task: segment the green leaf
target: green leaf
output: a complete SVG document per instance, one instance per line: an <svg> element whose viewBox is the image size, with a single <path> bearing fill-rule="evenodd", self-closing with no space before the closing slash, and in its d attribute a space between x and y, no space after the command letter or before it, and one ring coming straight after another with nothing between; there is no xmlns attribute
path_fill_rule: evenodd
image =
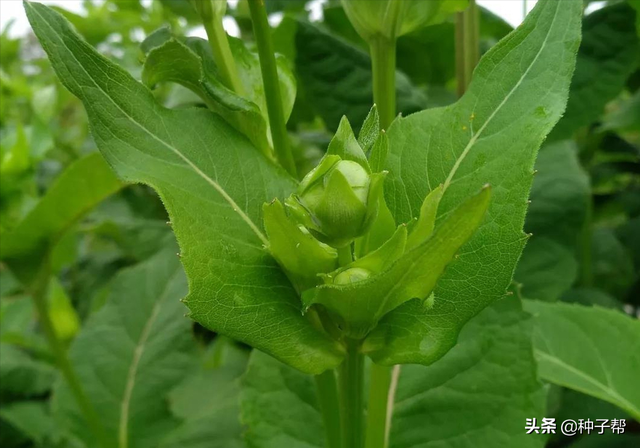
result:
<svg viewBox="0 0 640 448"><path fill-rule="evenodd" d="M498 301L469 322L462 331L457 345L438 362L430 366L401 366L393 411L390 448L406 448L440 446L464 448L542 448L545 436L526 434L522 427L526 419L545 416L545 391L536 378L536 368L531 345L531 322L517 300L510 298Z"/></svg>
<svg viewBox="0 0 640 448"><path fill-rule="evenodd" d="M338 345L317 331L300 313L300 303L290 283L263 246L267 241L260 226L262 203L288 196L295 187L295 182L256 151L248 141L210 111L198 109L168 110L158 105L150 92L121 68L107 60L81 39L61 16L44 6L33 3L25 3L28 17L63 84L84 102L97 145L119 175L126 180L147 183L158 191L169 213L181 250L182 261L189 279L189 295L186 299L192 318L208 328L256 347L306 372L318 373L339 363L343 355Z"/></svg>
<svg viewBox="0 0 640 448"><path fill-rule="evenodd" d="M296 371L272 358L254 350L250 358L248 369L242 379L241 398L242 420L247 427L245 437L248 448L324 448L325 435L313 378Z"/></svg>
<svg viewBox="0 0 640 448"><path fill-rule="evenodd" d="M565 114L551 134L550 139L558 140L570 137L575 131L596 121L601 115L606 104L617 96L622 90L628 77L636 68L640 59L640 44L635 28L635 13L626 1L604 7L586 16L583 23L583 40L578 55L575 75L572 82L569 100Z"/></svg>
<svg viewBox="0 0 640 448"><path fill-rule="evenodd" d="M459 344L437 363L431 366L400 366L391 427L390 448L411 448L436 446L466 448L541 448L544 444L544 436L528 435L523 430L525 419L535 417L540 419L545 413L545 391L537 380L531 341L531 321L517 300L511 298L497 302L472 320L461 333ZM324 431L313 379L254 350L242 384L241 402L243 421L247 424L246 440L251 448L324 448Z"/></svg>
<svg viewBox="0 0 640 448"><path fill-rule="evenodd" d="M166 436L160 448L244 448L242 437L243 428L239 419L239 398L240 390L238 377L245 371L248 359L248 352L219 337L214 341L212 350L207 350L201 360L201 366L190 374L175 388L169 394L170 407L173 414L183 420L180 426ZM220 342L224 347L220 349L226 352L222 366L210 365L211 352L215 358Z"/></svg>
<svg viewBox="0 0 640 448"><path fill-rule="evenodd" d="M589 180L578 159L576 145L568 140L547 145L542 148L535 165L537 173L534 179L530 197L531 201L525 223L525 230L533 234L524 251L515 273L515 280L522 284L522 296L548 301L555 300L572 285L577 276L578 264L576 257L576 248L587 214L591 194Z"/></svg>
<svg viewBox="0 0 640 448"><path fill-rule="evenodd" d="M3 405L0 409L0 419L8 423L13 427L22 433L37 446L47 446L56 442L59 437L59 433L55 423L48 411L46 403L37 401L26 401L24 402L16 402Z"/></svg>
<svg viewBox="0 0 640 448"><path fill-rule="evenodd" d="M325 284L303 294L302 299L307 308L314 304L321 304L340 319L340 327L353 338L362 338L388 313L411 299L427 299L446 267L452 260L458 250L470 237L482 221L489 203L490 189L485 187L480 193L469 199L452 213L437 229L431 238L414 248L409 250L385 271L366 280L346 285L334 284ZM384 341L371 336L363 348L364 352L378 350ZM383 250L384 245L378 250Z"/></svg>
<svg viewBox="0 0 640 448"><path fill-rule="evenodd" d="M73 306L69 297L57 278L53 277L51 278L48 290L48 310L49 317L53 325L53 328L58 338L63 341L69 341L75 336L79 329L80 323L77 313Z"/></svg>
<svg viewBox="0 0 640 448"><path fill-rule="evenodd" d="M37 360L24 351L14 345L2 342L0 345L0 395L4 398L9 397L13 398L18 397L22 397L27 398L41 395L49 391L53 384L56 377L56 370L53 365Z"/></svg>
<svg viewBox="0 0 640 448"><path fill-rule="evenodd" d="M331 131L337 130L342 117L345 114L351 123L358 124L363 123L373 103L371 61L368 55L355 47L309 23L299 21L296 35L296 71L300 77L309 101ZM413 86L404 74L397 72L396 80L398 111L407 114L423 109L426 105L427 99L423 91Z"/></svg>
<svg viewBox="0 0 640 448"><path fill-rule="evenodd" d="M539 2L522 25L485 55L474 72L474 78L466 94L453 106L425 111L394 122L388 133L390 146L387 168L390 172L385 187L385 198L397 222L407 222L417 217L424 199L430 191L443 183L443 196L438 208L436 227L463 201L485 184L492 185L493 195L486 219L468 243L460 249L460 255L437 283L434 307L426 314L420 301L410 301L388 314L378 325L375 337L385 342L384 348L371 354L374 360L383 364L414 363L430 364L454 346L458 334L464 323L493 301L504 295L525 242L522 231L537 148L563 113L580 37L581 2L577 0L559 2L544 0Z"/></svg>
<svg viewBox="0 0 640 448"><path fill-rule="evenodd" d="M172 246L147 261L132 268L121 271L114 280L111 293L104 307L90 317L69 350L69 356L87 395L96 408L112 446L147 447L158 446L158 441L177 423L167 409L165 395L167 390L182 380L185 370L192 366L190 351L193 346L189 320L184 317L184 307L178 300L186 293L187 281ZM92 437L66 383L59 383L54 394L54 407L57 416L72 433L86 441L90 441Z"/></svg>
<svg viewBox="0 0 640 448"><path fill-rule="evenodd" d="M256 104L237 95L226 87L217 77L210 48L206 41L196 38L189 38L184 43L171 36L167 28L162 28L143 41L143 47L147 53L142 74L142 80L150 88L161 82L175 82L191 90L199 96L211 110L217 113L235 128L246 135L258 149L267 154L271 153L268 138L268 125L263 114Z"/></svg>
<svg viewBox="0 0 640 448"><path fill-rule="evenodd" d="M0 257L24 283L29 283L37 271L43 258L56 244L66 231L97 204L120 189L123 185L115 176L100 154L94 153L75 161L63 172L49 188L46 194L23 220L9 233L2 235L2 243L0 247Z"/></svg>
<svg viewBox="0 0 640 448"><path fill-rule="evenodd" d="M547 303L529 300L525 302L525 309L534 315L534 344L539 374L544 380L585 393L612 403L628 412L640 422L640 390L637 386L637 374L640 370L640 321L620 312L598 307L586 307L578 305L559 303Z"/></svg>
<svg viewBox="0 0 640 448"><path fill-rule="evenodd" d="M640 89L631 96L619 104L617 109L612 110L605 115L601 129L604 131L613 130L619 132L625 132L640 131Z"/></svg>

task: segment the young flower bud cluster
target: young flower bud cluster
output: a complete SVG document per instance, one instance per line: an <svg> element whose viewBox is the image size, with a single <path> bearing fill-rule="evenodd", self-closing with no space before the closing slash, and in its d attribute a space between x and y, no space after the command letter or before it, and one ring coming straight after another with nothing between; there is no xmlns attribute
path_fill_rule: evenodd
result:
<svg viewBox="0 0 640 448"><path fill-rule="evenodd" d="M276 200L264 205L264 222L271 253L281 266L300 295L305 312L314 306L319 306L337 329L350 338L363 339L384 315L407 301L415 298L426 300L446 266L482 221L490 196L490 189L486 188L453 210L436 230L435 225L439 203L444 193L444 186L435 187L425 198L419 215L409 223L397 226L383 198L383 183L387 172L373 172L371 166L380 171L388 150L387 136L378 130L376 112L373 108L371 122L366 122L357 141L347 120L343 119L323 159L300 183L297 191L281 202ZM369 159L362 147L370 148Z"/></svg>

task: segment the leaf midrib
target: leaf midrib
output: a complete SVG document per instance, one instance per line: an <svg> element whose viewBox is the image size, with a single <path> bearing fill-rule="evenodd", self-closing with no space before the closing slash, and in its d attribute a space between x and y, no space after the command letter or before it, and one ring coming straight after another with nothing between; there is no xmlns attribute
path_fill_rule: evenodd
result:
<svg viewBox="0 0 640 448"><path fill-rule="evenodd" d="M477 132L471 138L461 154L456 161L444 183L443 188L443 193L446 191L461 164L480 137L488 125L522 83L532 68L536 63L545 48L552 30L553 30L558 13L559 5L556 5L556 7L554 15L544 40L538 52L532 61L513 88L509 92L502 101L486 120Z"/></svg>
<svg viewBox="0 0 640 448"><path fill-rule="evenodd" d="M640 409L620 395L612 386L608 384L606 385L586 373L554 356L538 349L534 349L535 353L537 357L552 363L581 378L593 385L610 397L609 401L613 400L616 405L622 407L637 418L640 416ZM574 389L581 389L569 383L562 385ZM580 390L584 393L591 395L592 393L587 390ZM554 377L553 382L561 383L563 382Z"/></svg>
<svg viewBox="0 0 640 448"><path fill-rule="evenodd" d="M127 379L123 396L120 408L121 410L118 431L118 448L128 448L128 429L130 404L141 358L151 333L151 330L159 314L162 305L167 299L171 284L180 272L179 268L168 280L164 292L154 305L134 350L132 361L127 374Z"/></svg>
<svg viewBox="0 0 640 448"><path fill-rule="evenodd" d="M117 104L100 86L89 73L53 27L49 23L43 15L28 2L25 4L34 11L49 28L76 62L99 91L103 93L122 114L131 122L137 126L151 137L163 145L187 163L191 169L208 183L230 204L232 208L246 223L266 246L269 242L265 236L251 219L238 205L224 189L220 185L201 170L187 157L175 147L154 134L132 117Z"/></svg>

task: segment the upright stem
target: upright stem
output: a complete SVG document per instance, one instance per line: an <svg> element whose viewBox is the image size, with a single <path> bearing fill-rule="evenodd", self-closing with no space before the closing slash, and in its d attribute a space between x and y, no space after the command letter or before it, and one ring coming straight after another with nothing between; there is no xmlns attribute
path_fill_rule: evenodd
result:
<svg viewBox="0 0 640 448"><path fill-rule="evenodd" d="M584 222L580 237L580 245L581 271L580 280L581 286L588 287L593 286L592 252L592 241L593 203L592 198L589 198Z"/></svg>
<svg viewBox="0 0 640 448"><path fill-rule="evenodd" d="M329 370L319 375L315 376L316 388L324 425L325 429L326 443L326 448L347 448L342 446L342 440L341 421L339 409L340 409L340 404L335 373L333 370Z"/></svg>
<svg viewBox="0 0 640 448"><path fill-rule="evenodd" d="M350 244L343 247L337 249L338 259L338 261L340 266L344 266L352 262L353 260L353 256L351 244Z"/></svg>
<svg viewBox="0 0 640 448"><path fill-rule="evenodd" d="M69 387L81 411L85 418L90 429L96 438L98 446L108 448L108 445L105 432L99 417L87 396L80 382L74 369L69 360L65 346L55 333L54 327L49 315L47 300L47 295L49 283L49 275L50 271L48 261L45 262L34 283L31 293L36 309L39 322L42 328L49 346L53 353L58 367Z"/></svg>
<svg viewBox="0 0 640 448"><path fill-rule="evenodd" d="M384 366L373 363L371 366L371 373L369 391L369 403L367 413L366 440L366 448L385 448L388 446L389 424L389 399L392 394L391 389L392 379L394 367L390 366Z"/></svg>
<svg viewBox="0 0 640 448"><path fill-rule="evenodd" d="M292 176L297 177L296 169L288 138L282 103L277 67L271 37L271 33L263 0L249 0L248 2L258 49L265 94L274 149L279 162Z"/></svg>
<svg viewBox="0 0 640 448"><path fill-rule="evenodd" d="M364 434L364 358L360 351L360 341L350 340L346 340L347 352L344 362L339 368L339 380L342 432L343 448L363 448Z"/></svg>
<svg viewBox="0 0 640 448"><path fill-rule="evenodd" d="M479 60L479 15L478 8L474 0L470 0L468 8L456 15L456 62L457 88L459 96L463 95L471 80L473 71Z"/></svg>
<svg viewBox="0 0 640 448"><path fill-rule="evenodd" d="M375 36L370 43L370 51L372 60L373 82L373 90L374 102L376 103L379 115L381 128L387 130L396 115L396 98L395 79L396 57L396 49L395 40L388 39L383 36Z"/></svg>
<svg viewBox="0 0 640 448"><path fill-rule="evenodd" d="M230 89L240 96L244 96L244 88L241 80L239 76L234 58L230 48L228 38L221 21L214 17L213 20L204 20L204 25L213 54L214 60L219 70L223 83Z"/></svg>

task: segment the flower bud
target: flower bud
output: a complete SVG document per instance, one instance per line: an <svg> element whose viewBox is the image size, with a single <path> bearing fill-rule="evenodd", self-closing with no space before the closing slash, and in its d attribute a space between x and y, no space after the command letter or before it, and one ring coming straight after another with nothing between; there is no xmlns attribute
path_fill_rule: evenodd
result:
<svg viewBox="0 0 640 448"><path fill-rule="evenodd" d="M293 195L286 200L286 204L293 215L319 240L334 247L343 247L367 231L377 213L378 197L381 193L384 174L378 173L371 175L367 168L355 161L342 159L339 155L328 154L302 181L297 195Z"/></svg>
<svg viewBox="0 0 640 448"><path fill-rule="evenodd" d="M194 7L200 16L202 20L206 23L215 20L221 20L224 15L226 11L227 5L227 0L189 0Z"/></svg>
<svg viewBox="0 0 640 448"><path fill-rule="evenodd" d="M391 40L427 25L439 22L451 13L465 8L469 0L348 0L347 0L342 0L343 7L349 19L362 38L369 42L376 36Z"/></svg>

